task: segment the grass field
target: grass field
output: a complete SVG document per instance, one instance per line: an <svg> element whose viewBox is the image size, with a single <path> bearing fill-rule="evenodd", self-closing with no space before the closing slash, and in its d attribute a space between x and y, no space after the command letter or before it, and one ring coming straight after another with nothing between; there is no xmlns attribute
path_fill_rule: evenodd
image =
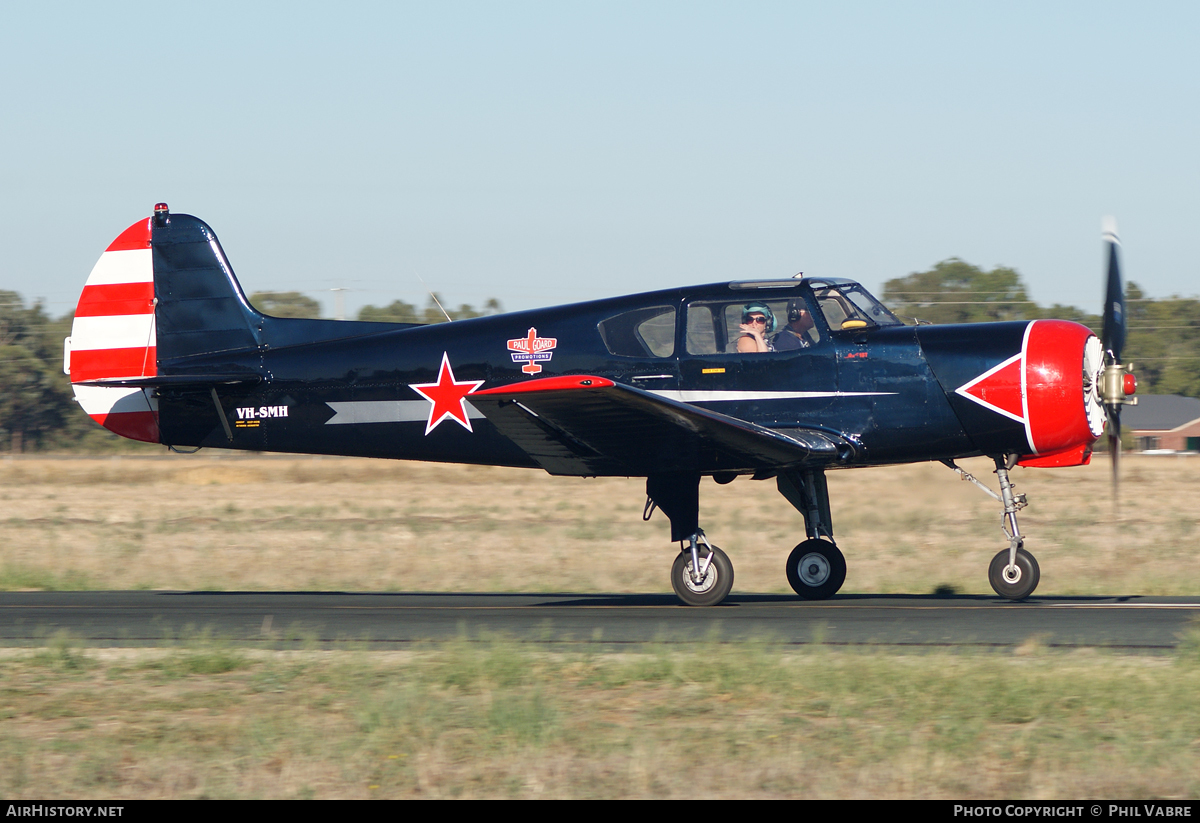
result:
<svg viewBox="0 0 1200 823"><path fill-rule="evenodd" d="M670 592L668 569L676 550L661 512L643 524L644 480L553 478L539 471L330 458L256 457L203 452L194 456L0 459L0 588L119 589ZM1200 595L1197 494L1200 458L1132 457L1125 459L1120 513L1113 508L1107 460L1071 470L1014 470L1017 491L1029 493L1030 506L1021 513L1022 529L1043 570L1039 594ZM930 593L940 586L964 593L988 593L987 563L1005 544L998 504L938 463L836 472L829 474L836 537L849 560L845 592ZM783 563L802 535L803 521L769 482L740 479L724 487L705 480L701 487L702 523L711 539L729 552L736 569L735 592L786 592ZM996 488L988 460L974 460L963 465Z"/></svg>
<svg viewBox="0 0 1200 823"><path fill-rule="evenodd" d="M454 642L413 653L249 652L201 642L160 650L81 650L61 637L39 650L11 650L0 656L0 795L9 798L403 798L514 797L1101 799L1200 797L1200 645L1195 637L1173 659L1048 652L1031 643L1016 654L886 654L812 648L800 653L757 644L661 649L626 655L549 654L530 644Z"/></svg>
<svg viewBox="0 0 1200 823"><path fill-rule="evenodd" d="M1088 650L1055 653L1031 638L1013 653L872 651L703 643L619 655L551 653L534 642L442 643L403 653L241 650L201 635L156 649L88 649L61 635L36 648L0 650L0 796L11 798L194 798L702 797L1054 799L1200 797L1200 625L1171 656L1141 657ZM558 480L537 472L353 460L201 455L0 460L0 588L341 589L361 591L669 591L667 568L674 553L662 515L642 524L643 485L639 480ZM1200 459L1127 459L1120 512L1112 508L1107 464L1060 471L1016 470L1015 481L1031 498L1021 522L1043 571L1039 594L1194 595L1200 593L1195 500ZM939 465L831 473L835 526L850 567L844 592L987 592L986 563L1003 546L998 505ZM739 480L728 486L702 485L703 524L737 565L737 591L784 591L783 562L803 522L770 484ZM987 462L968 461L968 469L992 481Z"/></svg>

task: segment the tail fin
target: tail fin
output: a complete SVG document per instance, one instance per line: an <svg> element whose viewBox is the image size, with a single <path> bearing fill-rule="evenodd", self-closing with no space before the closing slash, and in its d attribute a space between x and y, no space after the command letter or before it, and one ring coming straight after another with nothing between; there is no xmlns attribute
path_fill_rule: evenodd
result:
<svg viewBox="0 0 1200 823"><path fill-rule="evenodd" d="M262 316L250 306L212 229L200 219L184 214L170 215L163 206L152 219L153 276L156 305L158 358L164 364L198 355L258 349Z"/></svg>
<svg viewBox="0 0 1200 823"><path fill-rule="evenodd" d="M105 378L153 376L157 374L154 279L151 244L151 217L131 225L105 250L89 275L76 309L71 335L66 342L65 368L70 375L75 395L85 412L101 425L128 438L150 442L159 442L156 404L145 390L80 384Z"/></svg>
<svg viewBox="0 0 1200 823"><path fill-rule="evenodd" d="M104 251L85 283L65 350L65 370L70 374L75 396L87 413L102 426L130 439L161 443L155 398L150 387L155 376L198 355L257 349L262 317L248 303L211 228L191 215L170 215L164 204L158 205L153 216L132 224ZM125 379L130 385L111 385Z"/></svg>

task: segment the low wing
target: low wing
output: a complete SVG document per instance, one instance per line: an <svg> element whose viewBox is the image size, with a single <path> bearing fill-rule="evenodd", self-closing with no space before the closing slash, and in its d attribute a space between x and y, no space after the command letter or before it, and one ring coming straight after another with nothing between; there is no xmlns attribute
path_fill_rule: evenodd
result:
<svg viewBox="0 0 1200 823"><path fill-rule="evenodd" d="M742 420L665 398L600 377L574 376L539 379L475 392L468 397L471 404L550 474L585 476L604 475L637 476L670 472L754 472L769 475L780 469L840 463L854 451L854 444L836 433L807 428L789 429L786 434Z"/></svg>

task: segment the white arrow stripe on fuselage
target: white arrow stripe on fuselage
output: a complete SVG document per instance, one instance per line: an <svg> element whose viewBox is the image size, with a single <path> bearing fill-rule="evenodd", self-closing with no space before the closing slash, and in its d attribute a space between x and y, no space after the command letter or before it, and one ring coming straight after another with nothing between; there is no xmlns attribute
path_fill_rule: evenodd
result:
<svg viewBox="0 0 1200 823"><path fill-rule="evenodd" d="M335 416L327 421L326 425L409 422L427 422L430 407L428 401L343 401L326 403L335 411ZM801 399L894 395L896 392L738 391L699 391L655 390L652 394L683 403L730 402L762 400ZM474 419L484 419L484 415L467 401L466 406L468 417Z"/></svg>
<svg viewBox="0 0 1200 823"><path fill-rule="evenodd" d="M326 402L335 412L335 416L327 421L325 425L379 423L416 422L427 423L431 406L428 400L415 400L413 401L358 401ZM483 415L467 401L465 405L468 418L483 419Z"/></svg>

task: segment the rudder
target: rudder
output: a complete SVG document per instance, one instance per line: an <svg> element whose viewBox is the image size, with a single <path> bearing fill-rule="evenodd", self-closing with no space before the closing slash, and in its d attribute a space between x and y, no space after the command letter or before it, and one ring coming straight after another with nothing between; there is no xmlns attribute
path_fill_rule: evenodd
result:
<svg viewBox="0 0 1200 823"><path fill-rule="evenodd" d="M87 385L91 381L115 378L143 377L157 375L154 279L151 246L151 217L133 224L108 246L90 273L77 306L71 332L65 347L65 369L70 375L75 396L86 413L99 424L125 437L148 442L159 442L157 404L144 389Z"/></svg>
<svg viewBox="0 0 1200 823"><path fill-rule="evenodd" d="M258 348L263 317L249 305L212 229L191 215L171 215L164 204L157 205L154 216L132 224L105 251L87 279L65 347L65 370L70 374L75 396L88 415L101 425L127 438L159 443L158 405L152 386L102 385L105 381L142 380L179 369L186 371L189 360L205 355L253 351Z"/></svg>

